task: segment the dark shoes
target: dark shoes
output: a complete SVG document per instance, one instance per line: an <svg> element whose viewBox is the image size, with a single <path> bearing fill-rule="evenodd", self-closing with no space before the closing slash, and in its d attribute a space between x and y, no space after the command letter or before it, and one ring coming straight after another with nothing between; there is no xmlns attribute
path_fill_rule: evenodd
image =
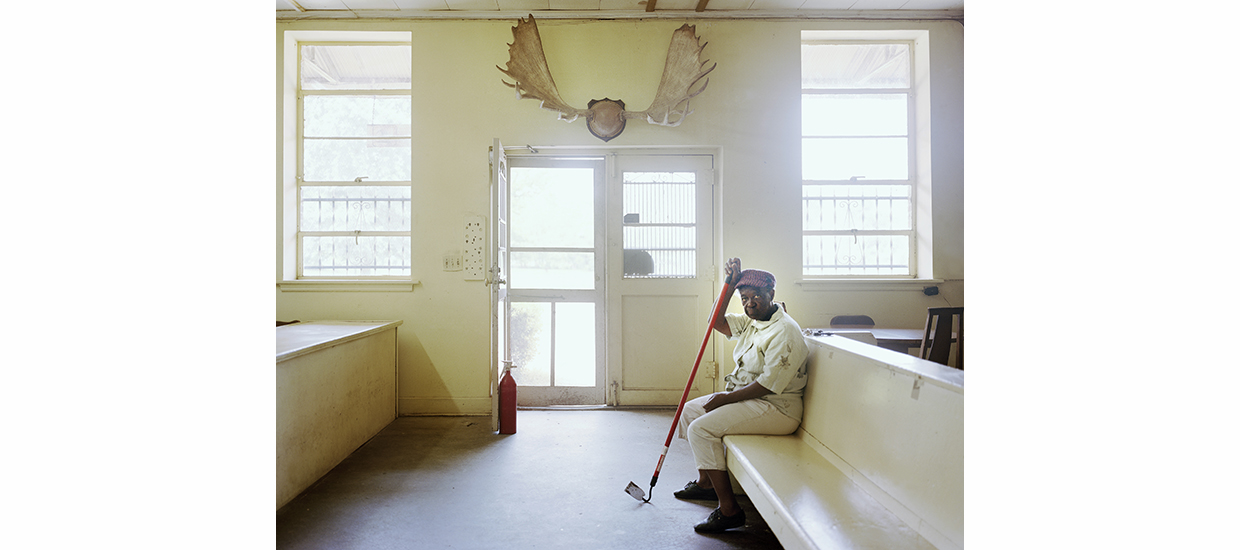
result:
<svg viewBox="0 0 1240 550"><path fill-rule="evenodd" d="M718 498L714 488L701 488L694 480L685 485L684 489L675 492L674 496L679 499L694 500L717 500Z"/></svg>
<svg viewBox="0 0 1240 550"><path fill-rule="evenodd" d="M716 508L708 518L694 527L695 531L702 533L720 533L729 529L744 526L746 519L743 510L733 516L724 516L720 508ZM698 485L694 480L685 485L684 489L675 492L674 496L679 499L692 500L719 500L714 488L704 488Z"/></svg>
<svg viewBox="0 0 1240 550"><path fill-rule="evenodd" d="M728 529L744 526L746 521L743 509L737 514L733 516L724 516L718 507L708 516L708 518L694 527L695 531L702 533L720 533Z"/></svg>

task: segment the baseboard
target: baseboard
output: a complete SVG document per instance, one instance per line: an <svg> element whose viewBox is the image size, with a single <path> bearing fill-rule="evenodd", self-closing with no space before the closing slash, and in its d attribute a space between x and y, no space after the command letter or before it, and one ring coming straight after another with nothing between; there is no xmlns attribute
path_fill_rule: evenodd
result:
<svg viewBox="0 0 1240 550"><path fill-rule="evenodd" d="M398 400L398 414L402 416L491 416L491 398L427 398L403 397Z"/></svg>

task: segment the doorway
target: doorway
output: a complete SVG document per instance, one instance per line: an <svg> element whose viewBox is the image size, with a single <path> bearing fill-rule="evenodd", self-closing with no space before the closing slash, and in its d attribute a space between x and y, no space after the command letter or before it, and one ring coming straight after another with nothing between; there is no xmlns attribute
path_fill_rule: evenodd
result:
<svg viewBox="0 0 1240 550"><path fill-rule="evenodd" d="M608 222L616 245L609 252L612 265L624 267L609 270L608 323L609 404L627 406L662 406L678 404L709 320L717 271L714 232L714 184L713 155L668 154L664 155L618 155L614 158L616 179L609 186ZM690 397L713 391L715 356L713 345L705 351Z"/></svg>
<svg viewBox="0 0 1240 550"><path fill-rule="evenodd" d="M604 288L605 236L603 218L605 163L603 158L558 158L509 156L508 194L508 327L509 359L517 367L511 372L520 389L517 404L527 406L603 404L605 400L601 352Z"/></svg>
<svg viewBox="0 0 1240 550"><path fill-rule="evenodd" d="M520 406L579 405L675 405L680 397L708 319L715 284L713 155L610 153L590 156L501 155L507 170L498 181L495 219L499 230L494 233L492 273L499 273L495 295L497 367L512 363ZM714 348L706 353L693 391L712 390Z"/></svg>

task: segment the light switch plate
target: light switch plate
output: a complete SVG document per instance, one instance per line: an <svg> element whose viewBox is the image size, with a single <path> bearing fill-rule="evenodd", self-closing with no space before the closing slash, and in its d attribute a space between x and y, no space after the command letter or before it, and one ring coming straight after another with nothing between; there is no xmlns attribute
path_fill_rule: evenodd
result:
<svg viewBox="0 0 1240 550"><path fill-rule="evenodd" d="M462 271L462 261L463 263L462 255L458 252L451 252L443 256L443 271Z"/></svg>

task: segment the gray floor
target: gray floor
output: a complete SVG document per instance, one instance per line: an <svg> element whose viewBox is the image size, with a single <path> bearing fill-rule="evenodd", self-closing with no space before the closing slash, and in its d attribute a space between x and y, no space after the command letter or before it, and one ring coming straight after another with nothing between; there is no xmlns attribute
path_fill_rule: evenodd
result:
<svg viewBox="0 0 1240 550"><path fill-rule="evenodd" d="M284 549L385 549L389 548L536 549L655 549L672 548L717 549L777 549L782 548L747 498L740 499L749 521L745 528L714 535L698 535L691 527L711 513L714 503L676 500L671 494L697 475L686 441L674 438L650 503L641 503L623 492L631 480L647 492L675 410L641 411L593 410L520 410L515 435L498 435L491 431L489 417L400 417L319 481L277 512L277 547Z"/></svg>

